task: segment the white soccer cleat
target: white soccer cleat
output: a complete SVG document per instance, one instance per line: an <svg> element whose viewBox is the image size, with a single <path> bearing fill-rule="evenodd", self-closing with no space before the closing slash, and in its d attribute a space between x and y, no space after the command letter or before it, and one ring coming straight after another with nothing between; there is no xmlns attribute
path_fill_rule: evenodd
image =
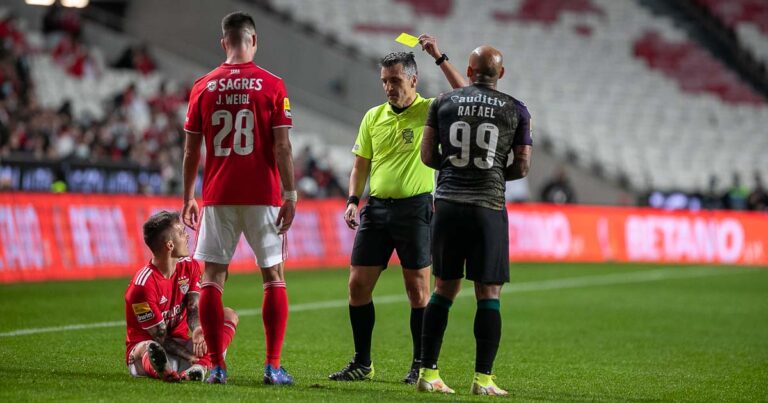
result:
<svg viewBox="0 0 768 403"><path fill-rule="evenodd" d="M416 383L417 390L423 392L431 392L429 393L438 392L448 394L453 394L456 392L446 385L440 377L438 370L422 368L419 373L419 377Z"/></svg>
<svg viewBox="0 0 768 403"><path fill-rule="evenodd" d="M502 389L496 385L494 381L495 377L494 375L490 375L479 373L475 373L475 374L471 388L471 393L477 395L502 396L508 395L508 391Z"/></svg>

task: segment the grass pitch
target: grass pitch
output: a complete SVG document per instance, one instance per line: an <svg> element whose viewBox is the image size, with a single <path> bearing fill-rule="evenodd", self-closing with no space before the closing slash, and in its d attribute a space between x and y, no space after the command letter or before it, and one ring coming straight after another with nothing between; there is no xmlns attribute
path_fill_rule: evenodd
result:
<svg viewBox="0 0 768 403"><path fill-rule="evenodd" d="M124 364L123 293L129 279L0 286L0 401L98 400L127 401L240 400L251 401L343 401L490 400L469 394L474 358L473 320L475 305L471 288L466 288L452 308L440 361L441 375L458 395L442 396L419 394L410 386L399 383L409 365L411 346L408 324L409 312L398 267L384 272L374 295L377 319L372 348L377 378L372 382L340 383L328 381L326 376L345 365L353 351L346 305L346 270L287 272L287 283L292 308L284 350L284 364L298 381L294 387L268 387L260 384L264 350L262 323L258 314L262 293L259 275L232 275L225 289L225 304L239 311L242 319L228 354L229 385L165 384L156 380L130 378ZM498 384L511 392L510 400L629 400L768 401L768 270L727 267L669 267L634 265L570 265L514 264L511 282L502 297L503 337L495 368Z"/></svg>

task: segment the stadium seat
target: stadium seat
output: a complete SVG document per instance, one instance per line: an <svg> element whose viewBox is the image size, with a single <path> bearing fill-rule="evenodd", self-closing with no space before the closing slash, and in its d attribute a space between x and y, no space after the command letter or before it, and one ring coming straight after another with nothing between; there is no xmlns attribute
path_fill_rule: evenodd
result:
<svg viewBox="0 0 768 403"><path fill-rule="evenodd" d="M300 20L312 22L320 31L341 34L354 32L349 41L376 56L403 48L393 41L394 32L354 30L358 24L389 22L394 25L413 28L412 34L428 32L436 35L442 48L451 55L460 70L470 49L488 42L504 52L508 75L500 83L500 90L508 92L525 101L533 116L534 138L547 138L555 153L574 155L586 166L600 165L609 177L625 177L635 190L645 190L648 185L692 191L702 189L711 173L720 176L720 184L729 184L732 171L760 170L768 178L768 164L761 158L767 148L768 108L765 101L733 73L692 41L667 18L655 16L635 2L619 2L608 0L541 0L487 1L455 0L439 15L414 6L414 1L382 0L349 3L341 0L324 0L325 11L319 13L304 0L272 1L275 7L289 11ZM433 96L445 91L447 86L438 69L420 68L421 93ZM578 33L587 27L590 35Z"/></svg>

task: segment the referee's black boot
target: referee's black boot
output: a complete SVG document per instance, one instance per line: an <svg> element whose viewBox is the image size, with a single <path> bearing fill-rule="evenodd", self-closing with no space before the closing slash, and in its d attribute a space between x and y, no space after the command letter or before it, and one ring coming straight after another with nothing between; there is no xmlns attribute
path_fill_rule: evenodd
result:
<svg viewBox="0 0 768 403"><path fill-rule="evenodd" d="M368 367L358 363L353 360L344 368L328 376L330 380L339 381L360 381L373 379L375 372L372 362Z"/></svg>
<svg viewBox="0 0 768 403"><path fill-rule="evenodd" d="M410 369L402 381L402 382L406 384L413 385L418 381L419 375L419 369L421 364L421 360L413 360L412 365Z"/></svg>

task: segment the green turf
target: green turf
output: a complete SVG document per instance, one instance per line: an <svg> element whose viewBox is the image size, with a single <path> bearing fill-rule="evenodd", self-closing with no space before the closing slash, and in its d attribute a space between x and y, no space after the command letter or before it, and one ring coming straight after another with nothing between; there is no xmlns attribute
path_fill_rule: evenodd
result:
<svg viewBox="0 0 768 403"><path fill-rule="evenodd" d="M605 400L768 401L768 271L727 267L661 267L637 265L516 265L512 271L512 283L502 298L503 338L495 368L499 384L511 392L513 400ZM404 298L393 300L384 296L404 294L399 269L391 269L383 274L375 294L382 302L376 305L377 320L372 354L377 372L374 382L336 384L325 377L345 365L353 352L346 306L346 270L287 273L290 301L306 309L291 314L284 351L284 364L297 379L297 386L277 388L260 385L264 345L260 316L244 315L228 355L229 385L180 384L172 385L149 379L131 379L123 363L125 328L115 326L17 336L0 336L0 401L75 400L143 401L220 400L352 401L489 400L468 395L474 360L473 317L475 307L470 287L464 290L452 309L440 364L444 380L458 392L454 397L417 394L411 387L399 383L410 360L409 310ZM0 286L0 333L24 329L121 320L123 313L123 293L128 279L98 281L8 285ZM225 304L243 312L259 307L262 294L260 276L233 275L226 286ZM311 303L338 300L338 307L316 308ZM609 284L593 284L607 278ZM655 280L645 274L659 274Z"/></svg>

